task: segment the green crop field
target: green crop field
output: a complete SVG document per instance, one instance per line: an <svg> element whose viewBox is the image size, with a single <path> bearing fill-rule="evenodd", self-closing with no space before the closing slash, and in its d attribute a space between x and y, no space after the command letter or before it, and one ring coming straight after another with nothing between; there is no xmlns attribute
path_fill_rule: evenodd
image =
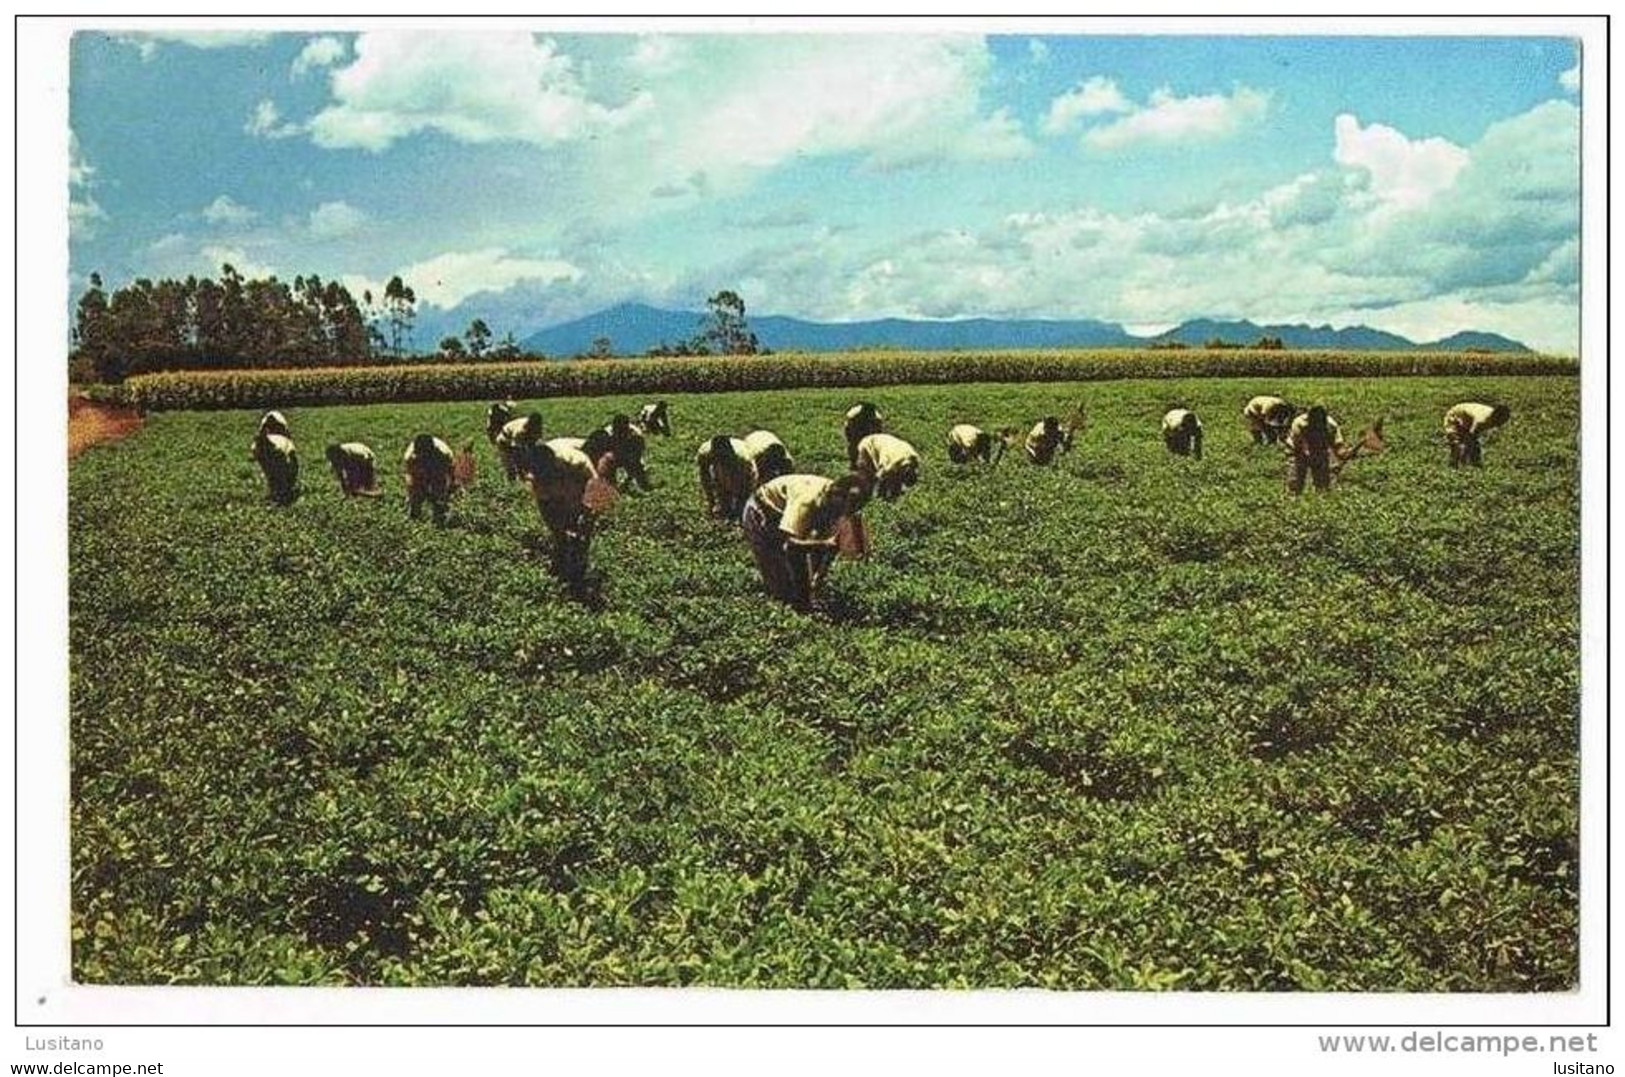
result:
<svg viewBox="0 0 1625 1077"><path fill-rule="evenodd" d="M1068 382L1131 378L1276 377L1285 372L1307 377L1564 375L1578 373L1577 361L1567 357L1526 353L1327 351L1228 349L1057 349L957 351L870 351L742 356L323 367L178 371L138 375L118 385L90 387L91 395L101 401L148 410L200 410L481 399L764 390L982 382Z"/></svg>
<svg viewBox="0 0 1625 1077"><path fill-rule="evenodd" d="M95 983L308 983L1481 991L1568 990L1578 982L1578 378L1230 379L906 386L670 396L678 437L652 440L653 492L623 496L593 546L594 589L578 601L549 575L536 508L494 469L478 402L289 409L305 493L291 508L272 508L248 452L255 411L163 412L136 435L77 457L70 475L73 973ZM840 414L861 395L926 454L923 482L899 502L869 509L873 557L834 566L822 612L804 617L764 599L738 529L705 518L691 458L701 437L763 425L783 435L802 469L832 475L845 466ZM1262 390L1325 400L1350 433L1385 415L1389 452L1353 462L1331 495L1289 498L1279 450L1252 448L1236 419L1242 401ZM1025 425L1084 401L1092 421L1057 468L952 469L941 443L951 421ZM398 458L418 430L478 444L482 472L442 529L407 521ZM1488 440L1482 471L1448 469L1439 417L1458 399L1506 400L1514 420ZM325 443L353 438L379 451L386 497L343 500L320 458ZM550 433L581 433L642 398L576 397L538 402ZM1207 423L1206 460L1170 458L1156 431L1164 408L1194 406Z"/></svg>

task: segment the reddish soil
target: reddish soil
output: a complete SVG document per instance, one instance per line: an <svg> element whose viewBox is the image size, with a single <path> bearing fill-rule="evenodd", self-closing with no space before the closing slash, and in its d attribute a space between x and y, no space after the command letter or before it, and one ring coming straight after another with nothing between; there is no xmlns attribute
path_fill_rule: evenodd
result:
<svg viewBox="0 0 1625 1077"><path fill-rule="evenodd" d="M70 459L93 445L118 439L128 435L140 428L142 421L135 409L113 407L97 404L78 396L70 396L68 400L69 419L68 430L68 454Z"/></svg>

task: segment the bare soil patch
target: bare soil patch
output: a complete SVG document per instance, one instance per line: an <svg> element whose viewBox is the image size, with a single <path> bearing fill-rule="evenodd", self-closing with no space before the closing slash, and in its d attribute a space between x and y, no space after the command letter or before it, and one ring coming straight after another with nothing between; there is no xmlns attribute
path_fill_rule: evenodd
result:
<svg viewBox="0 0 1625 1077"><path fill-rule="evenodd" d="M135 409L115 407L95 403L82 397L70 396L68 400L69 417L68 436L68 453L70 460L91 446L125 437L139 429L143 421Z"/></svg>

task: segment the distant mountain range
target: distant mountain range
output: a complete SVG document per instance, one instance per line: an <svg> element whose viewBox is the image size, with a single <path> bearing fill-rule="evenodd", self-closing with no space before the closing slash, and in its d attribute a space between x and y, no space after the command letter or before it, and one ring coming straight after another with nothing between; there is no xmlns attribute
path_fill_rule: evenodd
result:
<svg viewBox="0 0 1625 1077"><path fill-rule="evenodd" d="M1117 324L1094 320L1054 320L978 318L942 321L895 319L827 323L782 316L748 316L749 325L763 345L776 351L827 351L892 347L905 350L1071 347L1078 348L1146 347L1175 341L1197 348L1214 339L1248 346L1265 337L1279 337L1287 348L1357 350L1489 350L1501 352L1529 352L1524 344L1492 333L1464 331L1434 342L1415 342L1401 336L1363 326L1259 325L1249 321L1192 320L1155 336L1136 336ZM628 302L532 334L520 341L526 351L554 357L569 357L589 352L598 338L609 338L614 355L639 355L662 344L673 344L693 338L706 319L701 312L667 310Z"/></svg>

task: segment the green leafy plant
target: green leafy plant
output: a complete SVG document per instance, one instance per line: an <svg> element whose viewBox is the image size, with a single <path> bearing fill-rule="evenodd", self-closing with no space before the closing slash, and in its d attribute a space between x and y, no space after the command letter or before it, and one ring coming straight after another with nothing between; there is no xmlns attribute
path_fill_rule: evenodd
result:
<svg viewBox="0 0 1625 1077"><path fill-rule="evenodd" d="M1114 356L814 357L549 365L131 379L150 402L234 410L160 411L137 434L75 458L69 485L73 973L81 982L1435 991L1567 991L1578 980L1578 380L1565 374L1514 378L1514 359L1453 357L1450 376L1382 377L1443 360L1412 356L1284 356L1158 352L1156 379L1088 381L1131 362ZM873 556L834 566L823 611L807 617L765 600L737 526L707 518L691 459L700 436L764 426L782 435L804 471L843 471L846 388L765 390L752 379L892 378L894 361L945 384L867 383L891 430L922 448L925 478L901 500L868 509ZM658 384L690 438L650 440L651 491L622 496L591 547L598 592L584 601L548 574L545 532L525 491L500 479L479 403L408 401L453 391L542 410L549 432L583 434L640 402ZM1238 413L1260 383L1295 400L1323 399L1347 425L1384 415L1389 451L1347 467L1330 494L1288 497L1280 450L1252 446ZM293 506L271 507L245 450L262 406L284 407L300 450L360 439L377 452L383 498L347 499L314 468ZM954 468L941 445L952 422L1024 426L1083 402L1092 421L1057 467ZM445 530L409 525L399 457L421 430L476 447L479 479L456 497ZM1471 395L1510 403L1517 418L1487 445L1483 469L1449 469L1439 416ZM1208 432L1202 462L1167 454L1157 428L1170 399L1199 412ZM1187 376L1193 369L1245 374L1264 361L1311 368L1247 380ZM1072 381L1015 383L1016 374L1068 374Z"/></svg>

